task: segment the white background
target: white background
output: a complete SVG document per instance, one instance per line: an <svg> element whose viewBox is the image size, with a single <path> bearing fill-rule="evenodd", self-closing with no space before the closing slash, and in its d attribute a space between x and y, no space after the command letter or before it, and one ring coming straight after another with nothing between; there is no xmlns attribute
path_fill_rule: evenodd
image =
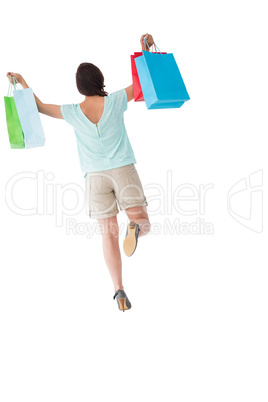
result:
<svg viewBox="0 0 268 402"><path fill-rule="evenodd" d="M113 299L113 286L103 258L101 236L67 232L67 219L73 219L81 229L94 227L85 210L67 217L64 212L77 202L75 194L64 186L77 186L84 190L84 181L77 154L75 133L66 122L40 115L47 140L44 147L28 150L10 150L3 101L0 110L1 228L0 335L0 398L2 402L136 401L179 401L183 402L212 401L267 401L267 226L266 221L267 163L267 15L264 1L186 1L143 2L109 1L95 2L79 1L48 1L44 3L14 1L1 5L0 22L1 44L0 87L2 100L7 93L8 81L5 76L8 71L20 73L42 102L55 104L76 103L84 100L75 87L75 72L80 63L86 61L96 64L104 73L107 92L111 92L131 85L130 54L140 49L139 40L142 33L151 32L160 50L174 53L191 99L179 109L147 110L145 104L131 102L125 115L125 124L137 161L137 167L149 204L148 209L153 231L141 240L135 253L130 259L124 255L122 246L127 220L123 211L118 215L125 288L134 308L122 314ZM204 212L199 211L200 198L180 202L180 210L170 203L178 186L186 184L196 189L203 185L211 185L205 196ZM6 199L8 186L14 175L33 176L38 174L51 180L38 181L48 192L37 194L36 180L23 179L14 186L13 200L25 213L16 213ZM228 191L238 182L249 184L249 175L255 172L252 182L259 186L254 194L250 187L232 198L235 220L228 209ZM212 234L206 234L198 225L201 219L211 225ZM157 186L163 190L157 214L155 199ZM27 215L25 209L34 208L39 204L39 214ZM174 222L179 224L173 232L165 229ZM172 174L173 189L168 183ZM63 224L57 224L62 214ZM182 209L194 214L182 213Z"/></svg>

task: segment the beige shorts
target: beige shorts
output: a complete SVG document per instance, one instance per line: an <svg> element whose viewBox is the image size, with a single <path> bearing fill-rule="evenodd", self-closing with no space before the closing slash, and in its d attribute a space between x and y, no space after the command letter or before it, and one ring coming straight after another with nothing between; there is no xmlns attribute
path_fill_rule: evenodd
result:
<svg viewBox="0 0 268 402"><path fill-rule="evenodd" d="M148 205L138 173L133 163L131 164L120 167L98 172L87 173L85 179L87 204L89 207L89 216L94 219L104 219L114 216L119 213L117 202L121 211L129 208L139 206L146 206Z"/></svg>

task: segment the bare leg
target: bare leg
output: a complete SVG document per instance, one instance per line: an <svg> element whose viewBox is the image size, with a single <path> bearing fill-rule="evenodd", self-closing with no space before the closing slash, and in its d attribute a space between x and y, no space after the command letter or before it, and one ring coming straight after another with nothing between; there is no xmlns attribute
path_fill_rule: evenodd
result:
<svg viewBox="0 0 268 402"><path fill-rule="evenodd" d="M139 236L140 237L145 235L149 233L151 225L149 219L146 206L142 206L144 207L137 207L129 208L125 209L127 215L130 221L130 222L134 222L138 224L140 229Z"/></svg>
<svg viewBox="0 0 268 402"><path fill-rule="evenodd" d="M119 245L119 229L117 220L117 216L113 216L112 218L102 219L97 220L101 231L103 244L103 252L105 261L110 273L114 286L114 290L120 289L124 289L122 282L122 263L120 250Z"/></svg>

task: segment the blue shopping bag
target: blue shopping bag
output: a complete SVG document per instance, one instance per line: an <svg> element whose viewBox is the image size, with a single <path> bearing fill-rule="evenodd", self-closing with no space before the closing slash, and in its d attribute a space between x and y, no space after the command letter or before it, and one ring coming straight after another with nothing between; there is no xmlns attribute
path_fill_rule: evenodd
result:
<svg viewBox="0 0 268 402"><path fill-rule="evenodd" d="M184 102L190 99L175 59L172 53L162 54L164 53L154 53L143 50L143 55L134 59L135 61L145 102L148 109L179 108L185 103Z"/></svg>
<svg viewBox="0 0 268 402"><path fill-rule="evenodd" d="M14 84L14 89L13 94L19 118L24 135L25 148L32 148L36 147L43 146L45 142L45 137L38 110L32 89L31 88L21 89L17 89Z"/></svg>

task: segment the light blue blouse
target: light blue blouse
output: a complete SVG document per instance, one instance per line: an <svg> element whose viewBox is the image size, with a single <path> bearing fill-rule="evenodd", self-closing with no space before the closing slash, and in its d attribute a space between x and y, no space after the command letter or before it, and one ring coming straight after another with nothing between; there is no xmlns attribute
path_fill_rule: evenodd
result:
<svg viewBox="0 0 268 402"><path fill-rule="evenodd" d="M87 173L111 169L127 165L136 162L135 156L126 131L124 121L124 113L128 108L127 95L125 89L123 89L112 93L104 97L104 108L102 116L97 125L91 122L82 111L79 104L67 104L61 105L61 112L64 120L73 126L76 135L77 145L81 168L85 177Z"/></svg>

